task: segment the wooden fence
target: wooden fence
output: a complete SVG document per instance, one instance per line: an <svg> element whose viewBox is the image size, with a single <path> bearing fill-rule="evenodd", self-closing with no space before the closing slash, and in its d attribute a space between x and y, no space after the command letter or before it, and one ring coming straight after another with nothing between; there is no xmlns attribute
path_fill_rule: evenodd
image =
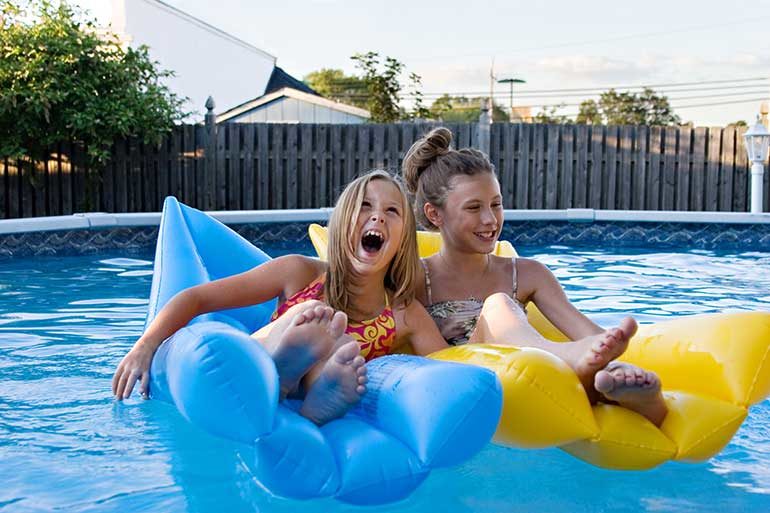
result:
<svg viewBox="0 0 770 513"><path fill-rule="evenodd" d="M174 195L187 204L206 210L309 208L332 206L342 188L351 178L374 167L397 171L408 147L432 125L415 124L365 125L230 124L218 125L180 125L156 148L134 140L117 141L109 164L100 172L87 167L82 149L65 143L52 150L46 162L0 161L0 216L7 218L68 214L85 211L126 212L160 211L164 196ZM747 211L749 207L749 174L741 128L689 128L675 127L502 124L490 125L448 125L455 135L456 146L477 146L488 152L499 174L506 208L556 209L571 208L715 211ZM770 204L770 173L765 173L764 206Z"/></svg>

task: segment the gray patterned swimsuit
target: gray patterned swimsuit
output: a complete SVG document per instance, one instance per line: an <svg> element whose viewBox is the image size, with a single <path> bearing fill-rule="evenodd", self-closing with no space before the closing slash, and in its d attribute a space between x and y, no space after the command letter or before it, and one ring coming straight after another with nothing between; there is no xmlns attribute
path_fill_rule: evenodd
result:
<svg viewBox="0 0 770 513"><path fill-rule="evenodd" d="M449 345L462 345L468 342L475 328L484 303L483 300L471 296L463 300L450 300L433 303L429 270L426 260L421 260L425 273L427 300L426 309L438 327L441 334ZM525 307L516 299L517 285L517 272L516 259L515 256L512 260L512 291L511 296L517 305L525 312Z"/></svg>

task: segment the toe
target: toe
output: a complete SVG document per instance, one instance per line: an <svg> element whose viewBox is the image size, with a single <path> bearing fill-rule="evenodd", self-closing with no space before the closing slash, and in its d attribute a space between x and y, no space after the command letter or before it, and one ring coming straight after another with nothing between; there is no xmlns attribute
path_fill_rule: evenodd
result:
<svg viewBox="0 0 770 513"><path fill-rule="evenodd" d="M614 389L615 385L615 378L611 373L604 370L601 370L595 375L594 380L594 385L597 391L601 393L609 393Z"/></svg>
<svg viewBox="0 0 770 513"><path fill-rule="evenodd" d="M338 338L342 336L345 332L347 325L348 320L347 315L343 312L337 311L332 316L329 328L329 332L333 337Z"/></svg>
<svg viewBox="0 0 770 513"><path fill-rule="evenodd" d="M357 341L349 341L338 349L334 354L333 357L337 362L342 364L346 364L350 362L356 358L360 351Z"/></svg>

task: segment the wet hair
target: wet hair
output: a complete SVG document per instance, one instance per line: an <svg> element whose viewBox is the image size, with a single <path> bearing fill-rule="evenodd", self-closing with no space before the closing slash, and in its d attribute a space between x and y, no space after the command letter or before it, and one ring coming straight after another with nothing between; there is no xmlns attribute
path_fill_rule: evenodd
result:
<svg viewBox="0 0 770 513"><path fill-rule="evenodd" d="M451 148L452 134L450 130L444 127L439 127L430 131L411 146L403 160L402 173L413 202L415 216L421 225L426 229L434 231L438 229L425 215L423 207L427 202L439 208L444 206L447 196L451 189L451 179L457 175L472 176L483 173L494 173L494 168L486 154L476 149L468 148L457 150Z"/></svg>
<svg viewBox="0 0 770 513"><path fill-rule="evenodd" d="M400 180L384 171L373 171L352 181L341 194L331 215L328 227L328 260L329 266L325 283L325 297L330 307L348 313L351 307L350 286L356 278L352 263L354 261L360 235L356 230L350 227L356 227L368 184L377 179L393 184L398 190L402 198L402 214L404 222L402 237L395 255L389 266L385 278L385 287L393 295L393 304L408 305L415 297L419 264L416 236L416 222L405 190Z"/></svg>

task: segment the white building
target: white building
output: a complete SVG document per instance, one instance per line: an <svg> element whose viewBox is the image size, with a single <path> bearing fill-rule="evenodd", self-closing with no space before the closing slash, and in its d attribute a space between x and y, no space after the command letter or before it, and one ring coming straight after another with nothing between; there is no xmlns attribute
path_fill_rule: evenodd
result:
<svg viewBox="0 0 770 513"><path fill-rule="evenodd" d="M205 111L207 97L212 96L216 104L215 113L230 113L237 110L239 116L222 116L222 121L313 122L309 119L329 120L316 122L348 123L365 121L369 116L367 111L325 100L303 83L295 79L276 66L276 57L215 27L159 0L112 0L109 27L124 43L135 47L147 45L152 59L159 62L161 68L176 73L165 82L175 94L189 99L183 110L193 112L192 119L200 121ZM246 105L256 105L253 115L242 109Z"/></svg>

